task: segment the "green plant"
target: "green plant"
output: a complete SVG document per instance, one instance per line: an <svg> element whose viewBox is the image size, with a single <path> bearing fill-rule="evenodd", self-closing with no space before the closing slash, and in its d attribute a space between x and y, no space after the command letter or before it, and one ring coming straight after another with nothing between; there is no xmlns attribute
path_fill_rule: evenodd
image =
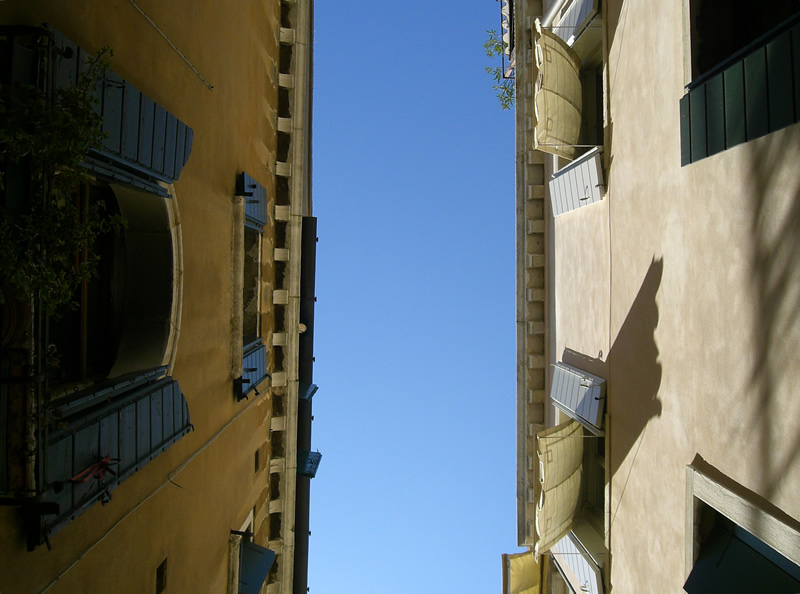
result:
<svg viewBox="0 0 800 594"><path fill-rule="evenodd" d="M483 69L491 76L494 81L493 88L501 105L501 109L506 110L510 109L515 103L515 83L514 79L506 78L503 70L501 66L490 67L488 66ZM483 45L484 50L487 56L491 58L503 57L506 45L498 35L496 30L486 30L489 37Z"/></svg>
<svg viewBox="0 0 800 594"><path fill-rule="evenodd" d="M90 61L75 85L57 89L49 96L36 86L17 84L0 86L0 169L21 168L30 173L30 199L23 201L22 207L10 208L8 198L0 213L0 286L19 299L38 292L44 306L51 311L72 303L79 283L95 275L99 257L92 249L97 238L103 233L118 232L125 222L118 216L106 216L102 204L90 204L83 214L76 203L78 188L89 179L81 165L91 149L103 143L102 118L95 108L97 84L105 77L111 50L104 48Z"/></svg>

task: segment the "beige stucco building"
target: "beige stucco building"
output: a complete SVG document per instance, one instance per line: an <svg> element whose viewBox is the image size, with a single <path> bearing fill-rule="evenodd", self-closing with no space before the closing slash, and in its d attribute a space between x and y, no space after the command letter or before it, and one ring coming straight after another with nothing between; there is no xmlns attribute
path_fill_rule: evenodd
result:
<svg viewBox="0 0 800 594"><path fill-rule="evenodd" d="M312 0L265 0L232 7L211 1L137 2L10 0L0 3L2 82L25 81L49 91L74 84L84 60L105 46L114 50L109 71L97 89L106 138L83 162L89 176L75 200L99 201L128 219L126 231L101 249L101 271L82 291L76 313L47 317L36 298L20 304L17 328L3 335L0 411L0 590L5 594L35 592L305 592L307 579L309 482L320 459L310 448L313 383L314 278L316 229L311 197ZM13 183L32 174L22 164L6 166L4 208L28 194Z"/></svg>
<svg viewBox="0 0 800 594"><path fill-rule="evenodd" d="M516 82L517 179L518 461L517 484L518 544L533 552L503 559L505 591L688 592L728 591L796 591L800 578L800 401L796 396L800 340L798 240L800 195L800 58L800 19L792 2L733 3L692 0L677 2L516 0L505 4L513 20L512 60ZM783 564L780 579L763 568ZM543 430L564 423L557 439ZM730 543L724 555L715 547Z"/></svg>

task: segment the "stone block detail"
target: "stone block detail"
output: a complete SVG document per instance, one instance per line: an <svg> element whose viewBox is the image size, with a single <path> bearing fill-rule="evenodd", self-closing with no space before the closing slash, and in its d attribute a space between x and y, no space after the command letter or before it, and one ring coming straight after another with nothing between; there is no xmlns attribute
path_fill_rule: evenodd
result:
<svg viewBox="0 0 800 594"><path fill-rule="evenodd" d="M286 372L282 371L277 371L272 373L271 378L272 379L271 383L273 387L285 387L287 384L287 376Z"/></svg>
<svg viewBox="0 0 800 594"><path fill-rule="evenodd" d="M289 250L285 248L274 248L274 261L281 261L285 262L289 260Z"/></svg>

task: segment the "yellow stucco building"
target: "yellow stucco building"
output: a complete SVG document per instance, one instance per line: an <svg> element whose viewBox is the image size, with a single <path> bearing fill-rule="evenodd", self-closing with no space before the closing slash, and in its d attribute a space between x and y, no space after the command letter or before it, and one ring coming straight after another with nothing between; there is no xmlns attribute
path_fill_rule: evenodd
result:
<svg viewBox="0 0 800 594"><path fill-rule="evenodd" d="M311 197L311 122L313 6L312 0L265 0L234 7L206 1L108 3L94 0L71 2L9 0L0 3L2 84L29 83L51 94L76 83L89 58L104 47L113 49L110 68L95 90L106 139L81 164L89 176L73 197L82 209L98 202L127 219L126 229L99 243L100 272L79 289L76 309L49 316L35 293L12 313L5 306L0 402L0 587L2 594L37 592L305 592L307 579L309 485L320 459L311 449L311 400L313 393L314 280L316 229ZM36 198L25 163L5 164L3 208Z"/></svg>
<svg viewBox="0 0 800 594"><path fill-rule="evenodd" d="M510 0L502 3L516 87L518 389L517 544L530 552L503 558L504 592L795 592L800 584L800 411L795 393L800 374L796 361L800 336L798 247L800 120L800 14L793 2L641 2L618 0Z"/></svg>

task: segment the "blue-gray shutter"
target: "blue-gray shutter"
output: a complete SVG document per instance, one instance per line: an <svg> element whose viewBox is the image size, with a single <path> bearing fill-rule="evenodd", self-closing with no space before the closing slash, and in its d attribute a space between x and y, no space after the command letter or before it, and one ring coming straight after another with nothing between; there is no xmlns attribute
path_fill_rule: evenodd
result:
<svg viewBox="0 0 800 594"><path fill-rule="evenodd" d="M236 195L244 197L245 203L245 224L249 227L261 232L268 221L267 206L267 196L265 188L246 173L242 172L237 178L236 187Z"/></svg>
<svg viewBox="0 0 800 594"><path fill-rule="evenodd" d="M97 95L98 102L97 107L103 119L103 130L106 136L102 146L92 149L84 165L91 171L103 178L132 185L163 196L168 194L157 182L172 183L177 180L190 155L193 139L193 132L191 128L149 98L129 82L109 71L98 86ZM77 82L79 70L85 70L87 62L94 58L58 32L54 32L56 45L60 49L57 53L55 78L57 87L61 88L73 85Z"/></svg>
<svg viewBox="0 0 800 594"><path fill-rule="evenodd" d="M240 557L239 578L239 594L259 594L277 556L273 551L255 544L244 538L243 538L240 546L239 559Z"/></svg>
<svg viewBox="0 0 800 594"><path fill-rule="evenodd" d="M49 434L45 458L45 479L47 487L44 498L59 505L58 516L46 522L45 530L48 535L54 534L98 501L107 502L111 497L111 491L186 434L192 430L187 403L176 380L168 377L141 384L141 376L133 381L125 381L121 389L103 388L100 395L89 395L71 408L66 409L67 414L56 423ZM85 483L70 480L107 457L111 458L110 471L102 478L91 478Z"/></svg>
<svg viewBox="0 0 800 594"><path fill-rule="evenodd" d="M242 400L255 390L258 385L266 379L267 375L267 347L259 340L244 347L243 360L243 367L242 378L238 382L234 382L234 388L238 400Z"/></svg>
<svg viewBox="0 0 800 594"><path fill-rule="evenodd" d="M302 383L302 381L299 385L299 398L302 400L310 401L318 389L318 385L311 383Z"/></svg>
<svg viewBox="0 0 800 594"><path fill-rule="evenodd" d="M298 451L297 471L298 475L304 476L310 478L314 478L318 469L322 457L321 453L305 451Z"/></svg>

